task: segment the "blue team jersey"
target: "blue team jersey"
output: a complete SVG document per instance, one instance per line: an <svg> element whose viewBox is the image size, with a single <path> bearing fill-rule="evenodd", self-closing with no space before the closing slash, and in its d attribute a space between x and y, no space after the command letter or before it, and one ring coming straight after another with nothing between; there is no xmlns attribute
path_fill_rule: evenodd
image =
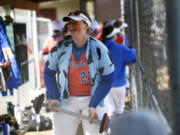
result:
<svg viewBox="0 0 180 135"><path fill-rule="evenodd" d="M6 33L5 25L3 20L2 19L1 17L0 19L0 63L3 63L9 61L11 62L10 67L10 78L6 84L6 87L10 89L17 88L18 88L18 87L21 83L21 74L20 74L18 66L14 55L8 39Z"/></svg>
<svg viewBox="0 0 180 135"><path fill-rule="evenodd" d="M120 45L113 40L111 39L110 39L105 42L106 47L108 48L111 54L114 64L115 69L114 73L113 82L112 86L115 87L122 86L126 85L126 63L130 63L135 62L136 58L136 53L135 49L130 49L122 45Z"/></svg>

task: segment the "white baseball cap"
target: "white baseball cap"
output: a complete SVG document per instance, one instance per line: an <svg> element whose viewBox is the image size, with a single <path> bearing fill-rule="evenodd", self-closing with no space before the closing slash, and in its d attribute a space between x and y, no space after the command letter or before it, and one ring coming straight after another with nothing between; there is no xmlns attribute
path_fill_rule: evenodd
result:
<svg viewBox="0 0 180 135"><path fill-rule="evenodd" d="M90 28L91 24L91 20L90 17L81 11L77 10L77 11L70 12L68 15L68 16L63 17L63 21L65 21L65 22L70 20L71 19L77 21L81 21L81 20L87 23Z"/></svg>

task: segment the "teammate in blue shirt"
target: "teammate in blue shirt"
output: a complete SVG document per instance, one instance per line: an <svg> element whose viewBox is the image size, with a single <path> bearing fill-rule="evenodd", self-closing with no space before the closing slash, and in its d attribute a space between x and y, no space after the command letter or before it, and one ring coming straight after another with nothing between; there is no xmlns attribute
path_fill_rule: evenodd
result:
<svg viewBox="0 0 180 135"><path fill-rule="evenodd" d="M126 64L128 63L132 63L136 61L136 53L135 49L129 49L128 47L121 45L116 42L115 42L117 34L118 32L119 34L119 29L114 27L111 25L104 27L103 30L102 38L104 43L109 50L113 60L115 68L113 79L112 87L108 95L108 100L110 104L112 111L113 114L114 112L114 116L118 116L123 113L125 104L126 86Z"/></svg>

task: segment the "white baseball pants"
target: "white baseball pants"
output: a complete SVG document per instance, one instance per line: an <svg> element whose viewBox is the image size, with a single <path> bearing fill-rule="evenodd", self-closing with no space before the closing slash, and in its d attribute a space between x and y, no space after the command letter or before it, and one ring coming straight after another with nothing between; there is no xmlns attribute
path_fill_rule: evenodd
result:
<svg viewBox="0 0 180 135"><path fill-rule="evenodd" d="M110 115L111 114L115 113L116 114L122 114L124 112L125 102L126 90L126 86L122 86L120 87L112 87L110 91L106 97L105 101L107 101L104 103L108 104L109 108Z"/></svg>
<svg viewBox="0 0 180 135"><path fill-rule="evenodd" d="M54 112L53 115L53 134L56 135L76 135L76 134L78 127L79 122L79 118L60 112ZM62 105L62 108L73 112L80 113L84 115L88 116L88 105L90 101L91 97L89 96L84 96L80 97L76 96L71 96L73 97L69 97L66 102ZM99 132L100 124L94 124L96 123L90 124L89 125L89 121L85 120L82 120L82 123L84 135L99 135ZM100 107L97 107L97 112L98 116L102 118L102 117L104 114L104 110L98 109ZM101 112L102 110L102 114Z"/></svg>

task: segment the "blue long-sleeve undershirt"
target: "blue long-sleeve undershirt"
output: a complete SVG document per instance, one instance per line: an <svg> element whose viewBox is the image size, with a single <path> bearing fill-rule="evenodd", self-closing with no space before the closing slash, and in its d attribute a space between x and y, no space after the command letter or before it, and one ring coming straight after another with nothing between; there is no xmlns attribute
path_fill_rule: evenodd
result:
<svg viewBox="0 0 180 135"><path fill-rule="evenodd" d="M89 102L89 107L91 107L96 108L97 106L103 99L108 93L110 91L112 84L113 77L113 73L111 73L111 74L103 76L102 77L100 82L94 94L91 99L90 104ZM51 99L59 99L59 94L56 81L56 71L52 70L51 70L46 66L45 65L44 73L44 77L45 85L47 89L49 96L50 94Z"/></svg>
<svg viewBox="0 0 180 135"><path fill-rule="evenodd" d="M110 90L112 86L113 76L113 71L112 73L108 75L102 76L101 80L93 96L92 97L91 101L90 102L89 107L91 107L96 108L97 106L104 98L108 93Z"/></svg>
<svg viewBox="0 0 180 135"><path fill-rule="evenodd" d="M51 70L45 65L44 72L44 80L47 91L50 96L51 99L59 99L59 94L57 86L56 77L56 71L52 70Z"/></svg>

